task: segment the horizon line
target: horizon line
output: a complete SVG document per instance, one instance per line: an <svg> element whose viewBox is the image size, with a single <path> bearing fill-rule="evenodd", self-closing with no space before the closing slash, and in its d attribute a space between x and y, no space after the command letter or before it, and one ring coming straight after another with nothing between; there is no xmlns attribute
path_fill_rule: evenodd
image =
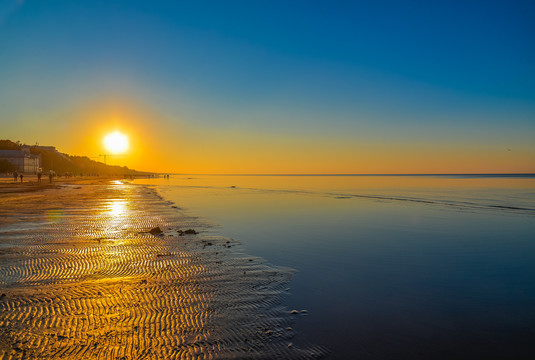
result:
<svg viewBox="0 0 535 360"><path fill-rule="evenodd" d="M406 173L367 173L363 174L355 173L187 173L157 172L154 174L184 175L209 176L535 176L535 172L503 173Z"/></svg>

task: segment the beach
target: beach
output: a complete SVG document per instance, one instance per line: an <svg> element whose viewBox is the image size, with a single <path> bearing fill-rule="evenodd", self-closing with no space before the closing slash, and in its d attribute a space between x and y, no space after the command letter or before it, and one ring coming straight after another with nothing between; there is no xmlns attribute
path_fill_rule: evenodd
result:
<svg viewBox="0 0 535 360"><path fill-rule="evenodd" d="M534 265L534 176L411 176L178 176L127 181L115 178L60 178L38 184L32 178L22 184L4 181L0 186L0 359L227 359L377 359L392 358L435 359L532 357L535 314Z"/></svg>
<svg viewBox="0 0 535 360"><path fill-rule="evenodd" d="M533 360L535 351L535 0L491 1L190 1L41 1L9 0L0 1L0 316L0 359L178 359L185 360L228 359L421 360L496 359Z"/></svg>
<svg viewBox="0 0 535 360"><path fill-rule="evenodd" d="M317 358L326 354L324 349L299 340L293 325L302 315L285 306L289 283L294 273L293 269L271 265L261 258L248 255L241 250L237 241L210 233L208 223L203 219L188 215L175 204L162 198L153 188L117 180L94 179L76 183L54 183L52 187L33 191L10 191L8 184L1 193L0 220L0 358L5 359L162 359L274 359L300 359Z"/></svg>

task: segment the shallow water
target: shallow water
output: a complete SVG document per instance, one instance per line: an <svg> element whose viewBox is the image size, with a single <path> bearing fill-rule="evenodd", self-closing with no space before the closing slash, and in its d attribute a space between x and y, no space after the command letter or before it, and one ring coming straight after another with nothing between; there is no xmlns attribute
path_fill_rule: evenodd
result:
<svg viewBox="0 0 535 360"><path fill-rule="evenodd" d="M308 314L300 314L296 327L304 339L330 347L333 359L440 358L480 357L493 358L529 358L535 351L535 177L470 176L174 176L170 179L148 179L135 182L155 185L165 197L193 214L201 216L217 225L212 231L239 240L248 253L265 258L273 264L292 267L298 271L291 283L291 294L286 303L289 309L308 310Z"/></svg>

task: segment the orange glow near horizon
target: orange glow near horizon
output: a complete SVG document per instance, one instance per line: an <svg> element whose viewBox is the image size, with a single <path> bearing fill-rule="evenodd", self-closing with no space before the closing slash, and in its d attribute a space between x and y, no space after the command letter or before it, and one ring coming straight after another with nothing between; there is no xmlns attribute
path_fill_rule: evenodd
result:
<svg viewBox="0 0 535 360"><path fill-rule="evenodd" d="M157 111L140 100L106 98L90 101L82 106L65 110L63 117L70 119L65 131L76 136L59 137L54 128L46 129L40 134L39 142L56 146L59 151L72 155L85 156L96 159L101 154L118 154L108 159L108 164L124 166L141 171L207 174L334 174L487 173L504 173L535 172L535 155L533 148L520 138L514 146L483 138L470 141L459 139L452 143L437 136L424 139L413 137L400 138L392 134L385 134L378 140L364 131L347 128L342 133L330 134L310 132L303 136L299 131L290 129L284 132L274 128L261 131L252 127L213 127L168 113ZM102 139L115 132L127 135L128 151L119 151L115 148L106 146Z"/></svg>
<svg viewBox="0 0 535 360"><path fill-rule="evenodd" d="M49 133L46 139L41 139L42 143L46 142L57 147L59 151L72 155L85 156L101 161L100 154L111 154L118 155L107 158L108 165L126 166L132 169L143 171L169 171L171 164L167 158L165 148L160 145L162 136L165 136L166 132L160 130L167 128L161 121L161 115L145 107L141 106L139 102L121 98L93 99L80 107L70 108L65 116L71 119L68 126L67 131L78 136L63 137L58 138L56 133ZM128 145L127 150L116 154L114 150L107 147L104 138L116 132L126 135Z"/></svg>

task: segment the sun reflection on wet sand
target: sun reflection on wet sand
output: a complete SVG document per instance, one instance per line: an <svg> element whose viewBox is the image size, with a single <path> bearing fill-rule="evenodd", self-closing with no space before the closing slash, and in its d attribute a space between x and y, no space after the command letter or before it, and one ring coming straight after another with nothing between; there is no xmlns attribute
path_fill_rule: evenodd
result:
<svg viewBox="0 0 535 360"><path fill-rule="evenodd" d="M151 190L141 186L118 183L110 186L94 185L56 191L44 204L63 209L62 222L47 222L39 231L27 230L22 237L20 229L15 237L10 231L0 234L0 244L16 244L0 252L0 285L4 290L0 302L0 358L51 358L97 359L138 358L195 359L218 358L317 358L324 350L311 346L287 346L294 334L290 327L293 316L279 304L294 271L268 265L261 259L236 253L233 240L207 235L177 235L177 228L195 228L202 231L204 225L199 219L180 214ZM23 195L13 198L20 208L34 204ZM158 225L165 233L153 235L147 231ZM34 206L32 211L45 213L45 209Z"/></svg>
<svg viewBox="0 0 535 360"><path fill-rule="evenodd" d="M114 217L126 216L127 206L126 201L115 199L117 200L112 200L107 206L109 213Z"/></svg>

